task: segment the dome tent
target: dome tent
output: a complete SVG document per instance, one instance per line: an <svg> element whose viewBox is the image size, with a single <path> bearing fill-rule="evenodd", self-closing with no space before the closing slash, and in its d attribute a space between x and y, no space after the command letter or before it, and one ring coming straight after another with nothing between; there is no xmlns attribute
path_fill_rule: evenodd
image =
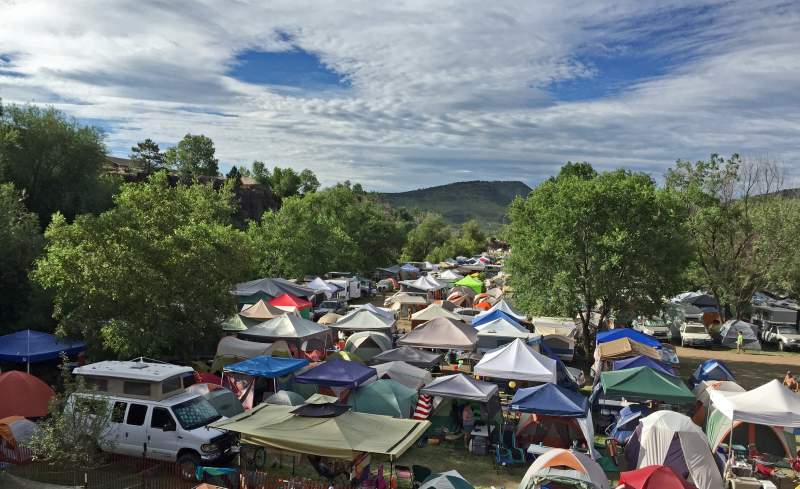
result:
<svg viewBox="0 0 800 489"><path fill-rule="evenodd" d="M703 381L735 381L735 377L731 371L724 362L714 359L708 359L700 363L691 376L689 383L691 388Z"/></svg>
<svg viewBox="0 0 800 489"><path fill-rule="evenodd" d="M372 331L360 331L349 336L345 344L344 350L355 355L363 360L368 361L384 351L391 349L391 338L384 333Z"/></svg>
<svg viewBox="0 0 800 489"><path fill-rule="evenodd" d="M387 379L379 379L374 382L360 386L348 397L348 402L355 412L384 415L399 418L409 418L417 398L416 391L393 380Z"/></svg>
<svg viewBox="0 0 800 489"><path fill-rule="evenodd" d="M531 489L538 488L548 482L561 482L565 485L589 489L609 489L609 483L604 471L599 465L585 454L573 450L557 449L551 449L536 458L524 475L518 489Z"/></svg>
<svg viewBox="0 0 800 489"><path fill-rule="evenodd" d="M754 330L755 326L744 321L738 320L727 320L721 327L719 332L721 344L726 347L731 348L736 348L737 334L741 332L744 340L743 349L748 350L761 350L761 345Z"/></svg>

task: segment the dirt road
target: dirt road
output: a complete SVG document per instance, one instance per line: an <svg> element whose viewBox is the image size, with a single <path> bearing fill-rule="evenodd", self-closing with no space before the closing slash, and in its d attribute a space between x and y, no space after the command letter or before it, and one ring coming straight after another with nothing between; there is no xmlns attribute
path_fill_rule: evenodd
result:
<svg viewBox="0 0 800 489"><path fill-rule="evenodd" d="M738 383L748 390L759 386L774 378L782 379L787 370L792 372L796 375L800 374L800 353L787 353L771 352L745 353L737 354L735 350L722 349L708 350L704 349L676 347L676 351L680 359L680 376L685 379L691 375L699 363L706 359L716 359L721 360L732 369Z"/></svg>

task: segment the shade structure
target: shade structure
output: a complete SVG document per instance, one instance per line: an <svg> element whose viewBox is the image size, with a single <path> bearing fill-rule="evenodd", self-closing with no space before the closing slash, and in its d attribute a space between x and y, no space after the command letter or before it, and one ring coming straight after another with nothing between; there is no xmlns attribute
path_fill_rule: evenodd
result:
<svg viewBox="0 0 800 489"><path fill-rule="evenodd" d="M224 336L218 343L216 353L217 357L227 356L242 359L248 359L263 355L269 355L273 350L273 344L260 342L249 341L237 338L233 336Z"/></svg>
<svg viewBox="0 0 800 489"><path fill-rule="evenodd" d="M452 282L460 280L465 277L451 270L447 270L442 272L438 275L438 279L447 281Z"/></svg>
<svg viewBox="0 0 800 489"><path fill-rule="evenodd" d="M493 378L542 382L556 383L556 360L547 357L539 353L520 339L515 339L511 343L486 353L474 367L474 372L479 375Z"/></svg>
<svg viewBox="0 0 800 489"><path fill-rule="evenodd" d="M212 427L240 433L242 442L251 444L299 453L352 460L361 453L383 454L395 459L411 447L430 425L427 421L408 420L348 411L333 417L319 418L302 416L291 413L297 407L262 404L250 411L226 420L215 422Z"/></svg>
<svg viewBox="0 0 800 489"><path fill-rule="evenodd" d="M477 332L470 326L462 322L446 318L436 318L419 326L398 340L398 345L438 349L451 349L465 351L473 351L477 343Z"/></svg>
<svg viewBox="0 0 800 489"><path fill-rule="evenodd" d="M380 315L388 319L394 320L394 312L390 310L382 308L376 306L371 303L366 303L368 304L364 304L356 306L356 310L366 310L378 315Z"/></svg>
<svg viewBox="0 0 800 489"><path fill-rule="evenodd" d="M286 311L268 303L262 299L250 306L242 310L239 314L241 316L248 319L260 321L265 321L279 317L284 314L286 314Z"/></svg>
<svg viewBox="0 0 800 489"><path fill-rule="evenodd" d="M533 317L531 321L536 332L543 335L550 335L552 334L570 337L574 337L577 330L577 326L573 320L569 318L547 317Z"/></svg>
<svg viewBox="0 0 800 489"><path fill-rule="evenodd" d="M483 288L483 283L479 280L471 276L467 276L453 283L456 285L463 286L467 287L471 289L476 293L480 293Z"/></svg>
<svg viewBox="0 0 800 489"><path fill-rule="evenodd" d="M223 371L241 373L255 376L271 378L282 377L297 371L309 364L308 360L303 359L287 358L267 356L259 356L247 360L226 366Z"/></svg>
<svg viewBox="0 0 800 489"><path fill-rule="evenodd" d="M330 325L331 329L343 331L376 331L389 332L394 328L395 320L384 315L379 314L367 309L356 309L356 310L344 316L335 323Z"/></svg>
<svg viewBox="0 0 800 489"><path fill-rule="evenodd" d="M393 361L374 365L379 379L391 379L416 391L433 380L432 374L428 371L401 361Z"/></svg>
<svg viewBox="0 0 800 489"><path fill-rule="evenodd" d="M411 317L412 321L419 321L423 322L442 317L451 319L456 321L461 320L461 316L447 309L442 304L430 304L425 308L412 314Z"/></svg>
<svg viewBox="0 0 800 489"><path fill-rule="evenodd" d="M551 383L517 390L511 404L511 409L515 411L541 414L552 416L575 417L584 417L588 411L589 406L588 399L581 394Z"/></svg>
<svg viewBox="0 0 800 489"><path fill-rule="evenodd" d="M304 339L312 337L327 337L328 333L328 329L313 322L297 316L284 314L283 316L261 323L251 327L246 331L241 332L237 335L243 339L258 341L266 341L282 339Z"/></svg>
<svg viewBox="0 0 800 489"><path fill-rule="evenodd" d="M343 316L333 312L328 312L317 320L317 323L320 324L329 326L336 323L340 319L343 317Z"/></svg>
<svg viewBox="0 0 800 489"><path fill-rule="evenodd" d="M800 396L788 389L777 378L755 389L741 393L731 394L720 391L711 391L710 396L713 406L727 418L734 421L741 421L760 425L790 427L795 428L800 427Z"/></svg>
<svg viewBox="0 0 800 489"><path fill-rule="evenodd" d="M711 392L716 390L726 392L734 393L745 392L745 389L735 382L731 381L702 381L694 386L693 391L698 400L707 406L711 403Z"/></svg>
<svg viewBox="0 0 800 489"><path fill-rule="evenodd" d="M396 310L404 305L417 306L426 306L429 302L426 295L414 294L406 292L398 292L393 295L384 301L384 306L390 307L395 310Z"/></svg>
<svg viewBox="0 0 800 489"><path fill-rule="evenodd" d="M639 469L620 473L620 483L624 489L692 489L696 487L689 483L678 475L672 468L662 465L652 465Z"/></svg>
<svg viewBox="0 0 800 489"><path fill-rule="evenodd" d="M309 300L286 293L269 300L269 304L278 308L293 308L298 310L303 317L308 317L313 304Z"/></svg>
<svg viewBox="0 0 800 489"><path fill-rule="evenodd" d="M472 327L477 327L483 324L500 319L504 320L515 325L519 328L526 329L520 325L517 320L502 311L497 310L495 311L487 312L474 317L472 323Z"/></svg>
<svg viewBox="0 0 800 489"><path fill-rule="evenodd" d="M369 361L377 355L392 348L392 343L391 338L382 332L370 331L361 331L352 334L346 341L344 350L354 354L365 361Z"/></svg>
<svg viewBox="0 0 800 489"><path fill-rule="evenodd" d="M414 280L410 280L402 281L399 283L407 287L426 292L430 292L446 288L446 285L439 282L429 276L422 276Z"/></svg>
<svg viewBox="0 0 800 489"><path fill-rule="evenodd" d="M512 318L517 321L526 321L526 316L520 313L515 310L509 305L505 299L500 299L490 308L484 313L480 314L475 318L477 319L486 314L496 311L500 311L504 313Z"/></svg>
<svg viewBox="0 0 800 489"><path fill-rule="evenodd" d="M608 342L598 344L594 354L596 358L603 361L610 361L633 357L634 356L645 356L661 362L662 355L655 349L628 338L621 338Z"/></svg>
<svg viewBox="0 0 800 489"><path fill-rule="evenodd" d="M322 292L329 299L332 295L337 293L339 289L338 287L323 280L319 277L317 277L306 284L306 286L316 291Z"/></svg>
<svg viewBox="0 0 800 489"><path fill-rule="evenodd" d="M82 341L67 339L60 339L52 334L34 331L28 329L5 335L0 337L0 361L14 363L36 363L44 361L58 359L62 353L72 357L85 350L86 344Z"/></svg>
<svg viewBox="0 0 800 489"><path fill-rule="evenodd" d="M473 326L477 330L479 338L482 336L504 338L515 338L528 339L537 336L520 325L505 318L499 318L491 321L480 323L477 327L473 322Z"/></svg>
<svg viewBox="0 0 800 489"><path fill-rule="evenodd" d="M536 458L528 469L520 482L519 489L532 489L541 483L551 481L573 483L570 485L589 489L609 489L609 483L604 471L597 463L588 456L578 451L553 448Z"/></svg>
<svg viewBox="0 0 800 489"><path fill-rule="evenodd" d="M441 354L431 352L407 346L401 346L397 348L383 352L372 359L372 363L380 363L400 361L422 368L429 368L438 364L442 358Z"/></svg>
<svg viewBox="0 0 800 489"><path fill-rule="evenodd" d="M723 487L722 478L715 462L704 433L690 418L674 411L657 411L640 420L635 432L625 448L625 456L630 467L642 468L653 465L667 465L683 478L689 477L699 489L717 489Z"/></svg>
<svg viewBox="0 0 800 489"><path fill-rule="evenodd" d="M724 362L714 359L709 359L700 363L693 373L690 379L690 384L693 388L698 383L704 381L735 381L735 377L731 371Z"/></svg>
<svg viewBox="0 0 800 489"><path fill-rule="evenodd" d="M19 371L8 371L0 375L0 414L0 419L10 416L20 416L28 418L47 416L49 402L55 395L54 391L46 384L35 376Z"/></svg>
<svg viewBox="0 0 800 489"><path fill-rule="evenodd" d="M419 487L419 489L474 489L474 486L467 481L460 473L455 470L451 470L443 473L435 473L426 478Z"/></svg>
<svg viewBox="0 0 800 489"><path fill-rule="evenodd" d="M694 394L686 387L680 379L656 371L648 367L637 367L629 369L601 373L600 382L604 391L607 396L614 396L623 397L629 400L654 400L677 404L693 402L695 398Z"/></svg>
<svg viewBox="0 0 800 489"><path fill-rule="evenodd" d="M376 377L377 373L375 369L358 363L339 359L334 359L318 365L296 376L295 381L299 383L310 384L314 384L335 387L355 388Z"/></svg>
<svg viewBox="0 0 800 489"><path fill-rule="evenodd" d="M648 367L667 375L675 376L675 372L671 368L666 366L662 363L646 356L637 355L629 358L613 361L612 368L614 370L621 370L638 367Z"/></svg>
<svg viewBox="0 0 800 489"><path fill-rule="evenodd" d="M598 345L605 343L612 342L624 338L630 339L647 346L655 348L661 347L661 343L653 337L630 328L620 328L598 333L596 339Z"/></svg>
<svg viewBox="0 0 800 489"><path fill-rule="evenodd" d="M409 418L417 398L417 391L390 379L380 379L374 382L359 387L348 397L348 404L352 406L353 412L358 412L388 416L399 418Z"/></svg>
<svg viewBox="0 0 800 489"><path fill-rule="evenodd" d="M301 394L291 391L285 390L281 390L274 393L264 400L264 403L288 406L297 406L302 405L305 401Z"/></svg>
<svg viewBox="0 0 800 489"><path fill-rule="evenodd" d="M487 402L497 395L499 390L496 384L476 380L463 374L456 374L452 375L444 376L438 378L420 390L420 394L449 398L460 399L482 402Z"/></svg>
<svg viewBox="0 0 800 489"><path fill-rule="evenodd" d="M236 284L231 293L240 298L240 302L245 302L254 303L263 298L273 298L287 293L297 297L304 297L309 298L314 296L316 292L312 289L281 278L263 278L247 282Z"/></svg>
<svg viewBox="0 0 800 489"><path fill-rule="evenodd" d="M221 327L223 331L234 332L246 331L248 328L248 326L243 319L239 314L235 314L226 320L222 322Z"/></svg>
<svg viewBox="0 0 800 489"><path fill-rule="evenodd" d="M741 332L743 337L743 349L756 350L761 350L761 345L755 332L757 327L744 321L738 320L727 320L721 327L719 332L721 344L729 348L736 348L736 344L738 333Z"/></svg>

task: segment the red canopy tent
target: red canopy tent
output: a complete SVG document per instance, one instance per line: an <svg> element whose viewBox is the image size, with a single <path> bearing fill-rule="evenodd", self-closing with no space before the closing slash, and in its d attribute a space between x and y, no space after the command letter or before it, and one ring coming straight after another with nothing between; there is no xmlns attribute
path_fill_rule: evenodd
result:
<svg viewBox="0 0 800 489"><path fill-rule="evenodd" d="M312 303L306 299L298 297L285 293L270 300L268 304L278 307L293 307L300 311L302 316L308 317L309 311L312 307Z"/></svg>
<svg viewBox="0 0 800 489"><path fill-rule="evenodd" d="M35 376L19 371L8 371L0 375L0 393L4 393L0 398L0 418L11 416L22 416L27 418L36 417L42 417L48 415L48 403L55 395L54 391L46 384Z"/></svg>
<svg viewBox="0 0 800 489"><path fill-rule="evenodd" d="M696 489L696 486L692 485L682 478L670 467L662 465L652 465L636 470L620 473L620 485L626 489Z"/></svg>

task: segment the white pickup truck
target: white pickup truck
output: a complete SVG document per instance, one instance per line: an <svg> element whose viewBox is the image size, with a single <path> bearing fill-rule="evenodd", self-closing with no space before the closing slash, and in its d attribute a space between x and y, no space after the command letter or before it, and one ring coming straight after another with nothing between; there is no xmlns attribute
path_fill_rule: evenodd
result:
<svg viewBox="0 0 800 489"><path fill-rule="evenodd" d="M761 326L761 334L763 342L772 344L777 346L780 351L789 350L800 350L800 332L795 324L787 323L766 323Z"/></svg>

